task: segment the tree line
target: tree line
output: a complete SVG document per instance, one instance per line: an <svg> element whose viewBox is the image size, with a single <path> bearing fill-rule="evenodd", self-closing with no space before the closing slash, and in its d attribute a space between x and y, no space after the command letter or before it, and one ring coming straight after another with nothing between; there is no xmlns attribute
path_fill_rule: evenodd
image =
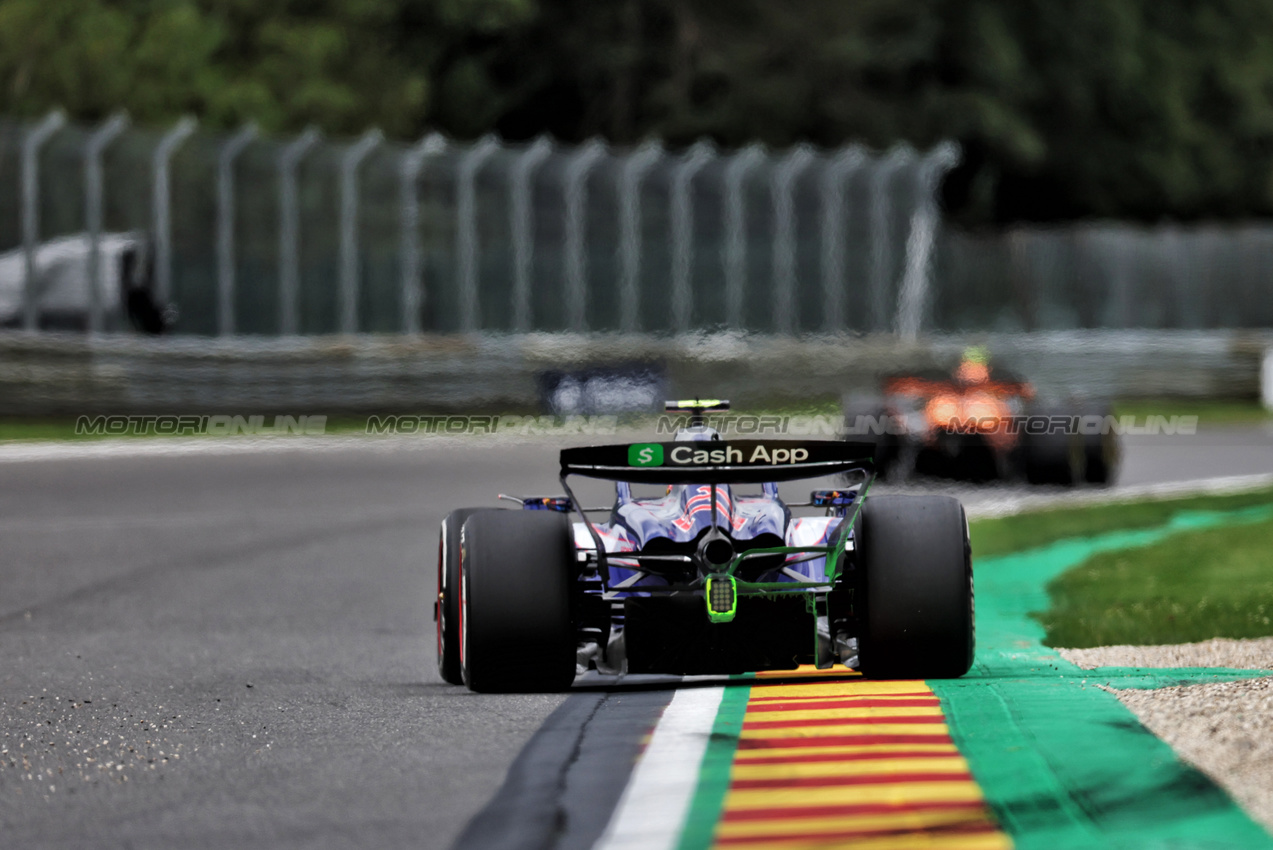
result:
<svg viewBox="0 0 1273 850"><path fill-rule="evenodd" d="M372 125L406 140L433 128L462 139L493 131L515 141L546 133L568 142L598 136L624 146L654 135L678 146L706 136L729 148L757 141L781 148L802 141L829 147L856 140L881 148L903 140L922 148L949 137L963 145L964 161L943 187L948 212L969 225L1114 217L1148 220L1265 216L1273 207L1273 0L341 0L0 0L0 112L29 117L59 106L79 120L97 120L122 107L139 123L162 123L190 113L214 129L253 120L267 130L290 133L313 123L331 134L355 134Z"/></svg>

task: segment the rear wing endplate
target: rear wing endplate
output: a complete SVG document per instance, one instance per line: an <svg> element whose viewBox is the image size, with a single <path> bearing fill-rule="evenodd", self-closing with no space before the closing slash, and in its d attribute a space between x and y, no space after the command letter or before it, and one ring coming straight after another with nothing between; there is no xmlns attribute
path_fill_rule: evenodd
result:
<svg viewBox="0 0 1273 850"><path fill-rule="evenodd" d="M759 483L797 480L838 474L859 470L869 475L874 472L873 454L876 446L865 442L766 440L732 440L728 441L692 441L611 445L562 449L560 457L562 477L574 475L617 481L658 484L728 483Z"/></svg>

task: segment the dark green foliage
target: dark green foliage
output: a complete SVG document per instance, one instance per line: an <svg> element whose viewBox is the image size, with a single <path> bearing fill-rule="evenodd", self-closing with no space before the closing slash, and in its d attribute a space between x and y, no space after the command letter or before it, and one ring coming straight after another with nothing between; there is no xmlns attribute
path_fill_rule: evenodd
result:
<svg viewBox="0 0 1273 850"><path fill-rule="evenodd" d="M830 146L857 139L878 147L905 140L919 146L954 137L965 146L965 165L946 183L947 206L968 222L1103 216L1158 217L1241 216L1273 213L1273 3L1268 0L735 0L59 0L0 0L0 112L32 115L61 104L77 118L93 120L123 106L141 123L163 122L190 111L215 128L253 119L269 130L290 131L312 122L335 134L351 134L375 124L394 137L414 137L434 126L466 139L494 130L516 140L547 132L570 142L598 134L620 144L658 135L679 144L706 135L731 148L755 140L782 147L802 140Z"/></svg>
<svg viewBox="0 0 1273 850"><path fill-rule="evenodd" d="M447 54L462 50L467 40L497 34L533 15L532 0L117 0L0 0L0 112L34 114L59 105L79 119L97 119L122 106L139 122L161 122L189 111L211 127L224 127L254 119L268 131L296 130L312 122L332 133L353 134L375 124L394 136L413 136L428 124L437 70Z"/></svg>

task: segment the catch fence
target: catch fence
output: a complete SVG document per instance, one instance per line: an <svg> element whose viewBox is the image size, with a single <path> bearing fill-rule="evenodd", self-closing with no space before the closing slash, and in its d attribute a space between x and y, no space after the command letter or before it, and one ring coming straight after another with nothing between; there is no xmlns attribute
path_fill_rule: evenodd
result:
<svg viewBox="0 0 1273 850"><path fill-rule="evenodd" d="M1113 222L1090 222L1050 227L1019 227L1000 232L974 234L947 230L936 254L931 302L925 326L933 330L1014 332L1084 329L1248 329L1273 327L1273 226L1265 222L1142 225Z"/></svg>
<svg viewBox="0 0 1273 850"><path fill-rule="evenodd" d="M654 141L632 148L558 144L547 138L514 144L491 137L461 143L433 134L411 146L386 139L377 131L336 143L311 130L290 138L268 137L249 127L230 133L203 132L189 119L166 128L132 127L122 115L90 127L66 122L56 113L41 121L0 120L0 327L76 327L109 331L129 326L119 302L131 252L159 306L173 305L176 333L218 336L356 333L607 332L670 334L727 330L765 335L893 333L910 340L925 332L1172 328L1273 328L1273 226L1263 223L1142 226L1096 222L979 232L942 227L937 188L960 154L951 143L921 153L903 145L880 153L860 147L720 150L705 141L675 152Z"/></svg>
<svg viewBox="0 0 1273 850"><path fill-rule="evenodd" d="M60 237L86 255L81 281L87 328L112 329L103 238L134 233L148 246L156 299L179 308L178 332L218 335L386 332L561 331L683 332L723 328L784 335L810 331L889 331L915 338L928 308L928 278L940 221L935 189L959 155L949 143L922 154L902 145L881 154L861 148L768 150L758 145L727 153L704 141L678 152L651 141L633 149L613 149L596 140L574 147L543 138L512 145L491 137L460 144L432 134L412 147L387 140L376 130L348 143L329 142L312 130L294 138L267 138L250 127L228 134L203 133L189 119L165 130L129 127L122 115L93 128L67 123L56 114L36 124L0 120L0 246L22 262L0 263L0 285L18 293L21 325L40 326L48 270L41 267L41 247Z"/></svg>

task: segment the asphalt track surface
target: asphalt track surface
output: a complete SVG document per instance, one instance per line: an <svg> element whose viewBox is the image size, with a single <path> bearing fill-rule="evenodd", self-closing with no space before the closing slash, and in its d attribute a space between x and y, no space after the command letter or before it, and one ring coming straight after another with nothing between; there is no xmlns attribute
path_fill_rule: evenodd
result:
<svg viewBox="0 0 1273 850"><path fill-rule="evenodd" d="M0 457L0 841L13 847L449 847L498 789L535 730L568 698L564 695L482 696L442 684L435 673L430 612L438 521L453 506L491 504L495 493L555 492L554 446L476 438L459 442L347 443L317 451L280 442L280 450L3 461ZM668 691L650 684L584 691L519 763L522 785L571 802L574 815L558 846L588 846L622 788L623 772ZM1258 427L1128 440L1123 481L1130 485L1199 477L1273 472L1273 436ZM570 771L552 759L586 717L594 720L591 744L577 742Z"/></svg>

